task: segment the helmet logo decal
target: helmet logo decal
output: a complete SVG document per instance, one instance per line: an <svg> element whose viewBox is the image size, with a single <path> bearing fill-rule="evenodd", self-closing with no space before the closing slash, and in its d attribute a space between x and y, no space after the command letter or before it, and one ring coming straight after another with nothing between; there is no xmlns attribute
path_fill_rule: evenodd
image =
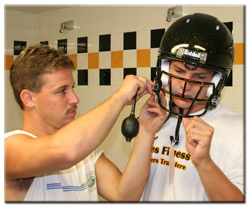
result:
<svg viewBox="0 0 250 207"><path fill-rule="evenodd" d="M199 52L193 51L183 48L180 48L177 50L176 57L181 58L184 56L186 56L197 59L201 60L199 62L203 64L207 63L206 62L207 57L207 53L203 52Z"/></svg>

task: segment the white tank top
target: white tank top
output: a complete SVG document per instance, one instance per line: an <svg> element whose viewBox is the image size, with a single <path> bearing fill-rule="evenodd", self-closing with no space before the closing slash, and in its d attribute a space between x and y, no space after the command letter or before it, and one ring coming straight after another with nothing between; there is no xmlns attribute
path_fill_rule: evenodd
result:
<svg viewBox="0 0 250 207"><path fill-rule="evenodd" d="M92 152L89 156L74 166L68 169L49 174L47 174L37 177L35 177L25 197L24 201L87 201L98 201L98 197L96 180L95 169L95 164L98 159L103 151L98 149ZM19 134L26 134L34 138L37 137L25 131L20 130L16 130L11 132L5 133L5 139L12 135Z"/></svg>

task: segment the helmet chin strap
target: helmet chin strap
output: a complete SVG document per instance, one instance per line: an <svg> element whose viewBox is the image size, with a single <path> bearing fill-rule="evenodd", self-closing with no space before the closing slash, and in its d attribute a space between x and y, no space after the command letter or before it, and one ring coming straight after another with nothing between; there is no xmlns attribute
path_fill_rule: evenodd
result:
<svg viewBox="0 0 250 207"><path fill-rule="evenodd" d="M178 119L175 132L175 138L172 136L170 136L171 144L174 140L174 144L177 145L179 144L179 135L180 125L182 121L182 116L178 116ZM183 114L183 109L181 108L179 108L179 113L182 114Z"/></svg>

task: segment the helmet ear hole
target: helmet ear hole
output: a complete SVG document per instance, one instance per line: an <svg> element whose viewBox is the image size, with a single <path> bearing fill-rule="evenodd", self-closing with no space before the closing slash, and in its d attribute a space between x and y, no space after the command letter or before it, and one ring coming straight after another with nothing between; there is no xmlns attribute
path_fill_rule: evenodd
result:
<svg viewBox="0 0 250 207"><path fill-rule="evenodd" d="M164 61L166 60L161 60L161 71L165 71L163 72L169 73L170 62ZM164 84L167 88L169 81L169 76L167 74L163 73L162 74L161 79L163 86Z"/></svg>
<svg viewBox="0 0 250 207"><path fill-rule="evenodd" d="M221 74L216 73L213 77L211 81L211 82L215 84L215 88L216 88L222 76ZM210 85L207 90L206 95L208 97L210 97L213 93L213 87L214 86Z"/></svg>

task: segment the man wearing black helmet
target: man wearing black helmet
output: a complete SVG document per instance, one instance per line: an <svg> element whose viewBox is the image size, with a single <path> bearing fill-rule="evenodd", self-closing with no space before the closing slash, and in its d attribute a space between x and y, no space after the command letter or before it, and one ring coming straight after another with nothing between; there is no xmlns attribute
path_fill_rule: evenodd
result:
<svg viewBox="0 0 250 207"><path fill-rule="evenodd" d="M182 17L173 23L163 36L158 57L155 93L158 95L161 90L167 93L168 107L161 106L168 112L168 119L156 136L152 151L150 174L141 199L143 201L235 201L244 202L243 141L243 118L219 103L221 92L233 67L234 55L234 42L231 34L224 24L214 17L206 14L195 14Z"/></svg>

